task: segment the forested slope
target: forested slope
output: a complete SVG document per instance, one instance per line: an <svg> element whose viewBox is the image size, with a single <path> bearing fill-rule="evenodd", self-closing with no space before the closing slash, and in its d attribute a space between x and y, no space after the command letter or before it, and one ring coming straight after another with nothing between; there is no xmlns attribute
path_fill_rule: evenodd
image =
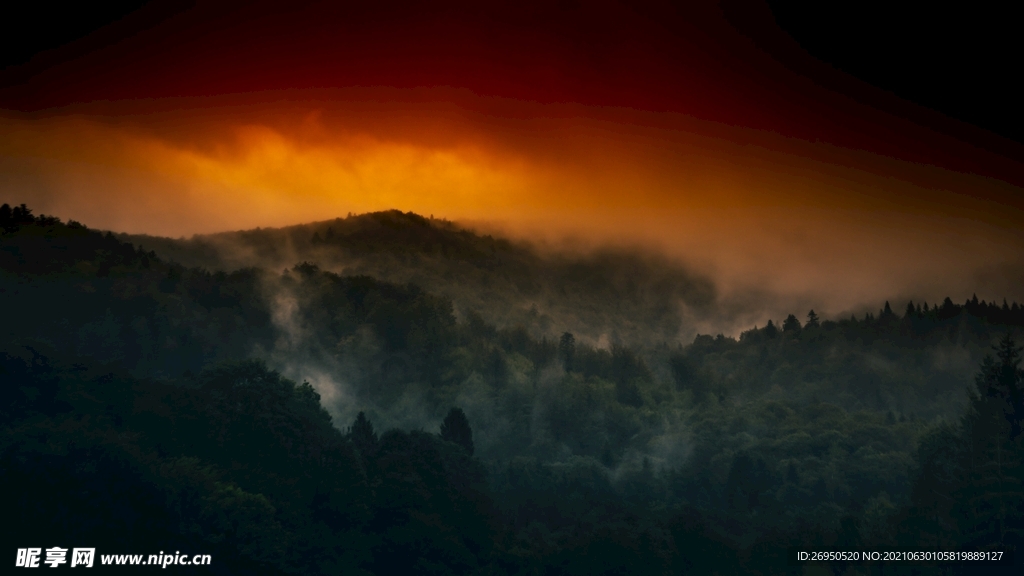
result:
<svg viewBox="0 0 1024 576"><path fill-rule="evenodd" d="M976 302L880 309L877 315L839 320L791 317L733 338L700 336L688 343L597 347L564 330L559 338L537 338L525 327L497 327L475 312L457 316L450 300L418 286L325 271L314 264L295 262L284 271L250 268L216 272L189 268L84 226L6 206L0 209L0 288L5 320L0 337L1 483L17 495L4 529L11 546L95 545L112 553L177 549L214 554L214 572L343 573L764 573L800 572L782 556L793 546L901 546L979 549L1020 546L1024 507L1020 354L1013 337L1024 323L1019 305Z"/></svg>
<svg viewBox="0 0 1024 576"><path fill-rule="evenodd" d="M691 325L716 313L713 305L717 293L711 280L663 257L626 249L594 249L581 252L552 250L542 251L529 244L490 235L482 235L444 220L393 210L277 229L259 229L175 239L124 235L120 237L182 264L226 271L255 266L278 271L305 261L348 276L365 275L399 284L414 283L430 292L451 299L458 315L478 314L490 324L507 328L522 326L535 336L554 338L567 330L594 344L599 340L643 344L677 340L681 333L692 339Z"/></svg>

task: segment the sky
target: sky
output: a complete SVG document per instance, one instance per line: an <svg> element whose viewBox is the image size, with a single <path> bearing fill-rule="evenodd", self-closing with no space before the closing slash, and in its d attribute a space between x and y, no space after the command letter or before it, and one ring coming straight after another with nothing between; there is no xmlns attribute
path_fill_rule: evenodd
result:
<svg viewBox="0 0 1024 576"><path fill-rule="evenodd" d="M261 3L151 2L65 44L40 51L0 69L0 199L100 229L171 236L293 224L395 207L551 243L636 245L659 250L713 276L725 291L753 287L822 302L834 313L892 297L1024 300L1024 240L1021 224L1024 148L1020 142L921 105L852 76L811 54L779 26L767 4L739 0L726 2L499 2Z"/></svg>

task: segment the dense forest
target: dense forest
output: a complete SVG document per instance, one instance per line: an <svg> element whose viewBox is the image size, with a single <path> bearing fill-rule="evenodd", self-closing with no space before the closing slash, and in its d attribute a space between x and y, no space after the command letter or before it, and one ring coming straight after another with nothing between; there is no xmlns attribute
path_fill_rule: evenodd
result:
<svg viewBox="0 0 1024 576"><path fill-rule="evenodd" d="M167 259L191 267L228 271L251 267L280 271L301 262L315 262L320 268L349 276L365 275L396 284L414 283L431 293L451 300L457 316L477 313L489 324L506 327L522 326L535 336L556 337L568 330L579 340L597 344L600 339L646 346L683 337L692 340L692 321L719 319L722 311L715 308L716 290L711 280L664 257L623 247L541 251L524 242L474 232L445 220L392 210L276 229L258 229L176 239L124 234L118 238L153 251Z"/></svg>
<svg viewBox="0 0 1024 576"><path fill-rule="evenodd" d="M823 320L812 310L732 337L701 335L680 343L678 314L638 336L645 322L682 294L692 306L715 295L703 281L657 264L604 253L548 261L506 240L484 237L412 214L380 213L281 231L234 233L266 243L262 248L217 247L211 240L131 239L5 205L0 210L0 291L4 320L0 333L0 483L9 493L3 540L10 546L96 546L100 552L153 554L162 549L213 555L213 573L392 574L766 574L977 573L978 564L794 563L789 552L799 549L1017 550L1024 539L1024 434L1020 336L1024 311L1016 302L909 303L857 317ZM555 307L542 326L510 313L510 285ZM632 314L634 323L607 343L577 333ZM493 289L456 305L445 281L463 295L482 285ZM1019 573L1019 566L992 566L985 572Z"/></svg>

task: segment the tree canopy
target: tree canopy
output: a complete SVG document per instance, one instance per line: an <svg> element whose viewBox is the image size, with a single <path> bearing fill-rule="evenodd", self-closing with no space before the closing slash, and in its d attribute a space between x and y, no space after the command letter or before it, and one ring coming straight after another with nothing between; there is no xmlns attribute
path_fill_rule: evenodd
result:
<svg viewBox="0 0 1024 576"><path fill-rule="evenodd" d="M761 574L798 572L785 555L790 548L899 548L1019 551L1024 530L1024 409L1019 332L1024 314L1017 302L909 303L900 317L888 305L849 319L786 316L781 332L773 322L734 336L702 334L690 340L638 345L614 333L602 340L586 338L567 323L542 334L518 323L500 325L416 284L329 271L308 260L284 269L189 267L81 225L4 204L0 209L0 282L5 322L0 325L0 482L12 495L3 540L19 548L94 542L99 551L167 549L212 554L225 573L641 574ZM397 245L424 255L416 239L437 239L438 250L470 258L488 244L415 218L390 214L370 222L335 223L320 233L320 244L366 242L366 254L391 254ZM832 574L868 573L870 566L828 564Z"/></svg>

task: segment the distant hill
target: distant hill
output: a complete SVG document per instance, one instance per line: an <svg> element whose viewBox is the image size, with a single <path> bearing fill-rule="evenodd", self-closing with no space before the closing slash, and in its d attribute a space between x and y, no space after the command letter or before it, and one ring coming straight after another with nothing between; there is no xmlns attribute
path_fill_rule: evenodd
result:
<svg viewBox="0 0 1024 576"><path fill-rule="evenodd" d="M567 330L590 342L605 345L618 342L649 346L663 342L690 341L696 333L695 322L715 314L716 292L712 282L661 256L621 250L600 250L585 254L543 252L526 243L476 233L450 222L392 210L276 229L260 229L195 236L188 240L124 234L121 238L186 266L228 271L252 266L280 270L305 261L344 275L366 275L395 283L414 283L433 293L450 298L459 317L474 312L498 327L522 326L538 337L557 337Z"/></svg>

